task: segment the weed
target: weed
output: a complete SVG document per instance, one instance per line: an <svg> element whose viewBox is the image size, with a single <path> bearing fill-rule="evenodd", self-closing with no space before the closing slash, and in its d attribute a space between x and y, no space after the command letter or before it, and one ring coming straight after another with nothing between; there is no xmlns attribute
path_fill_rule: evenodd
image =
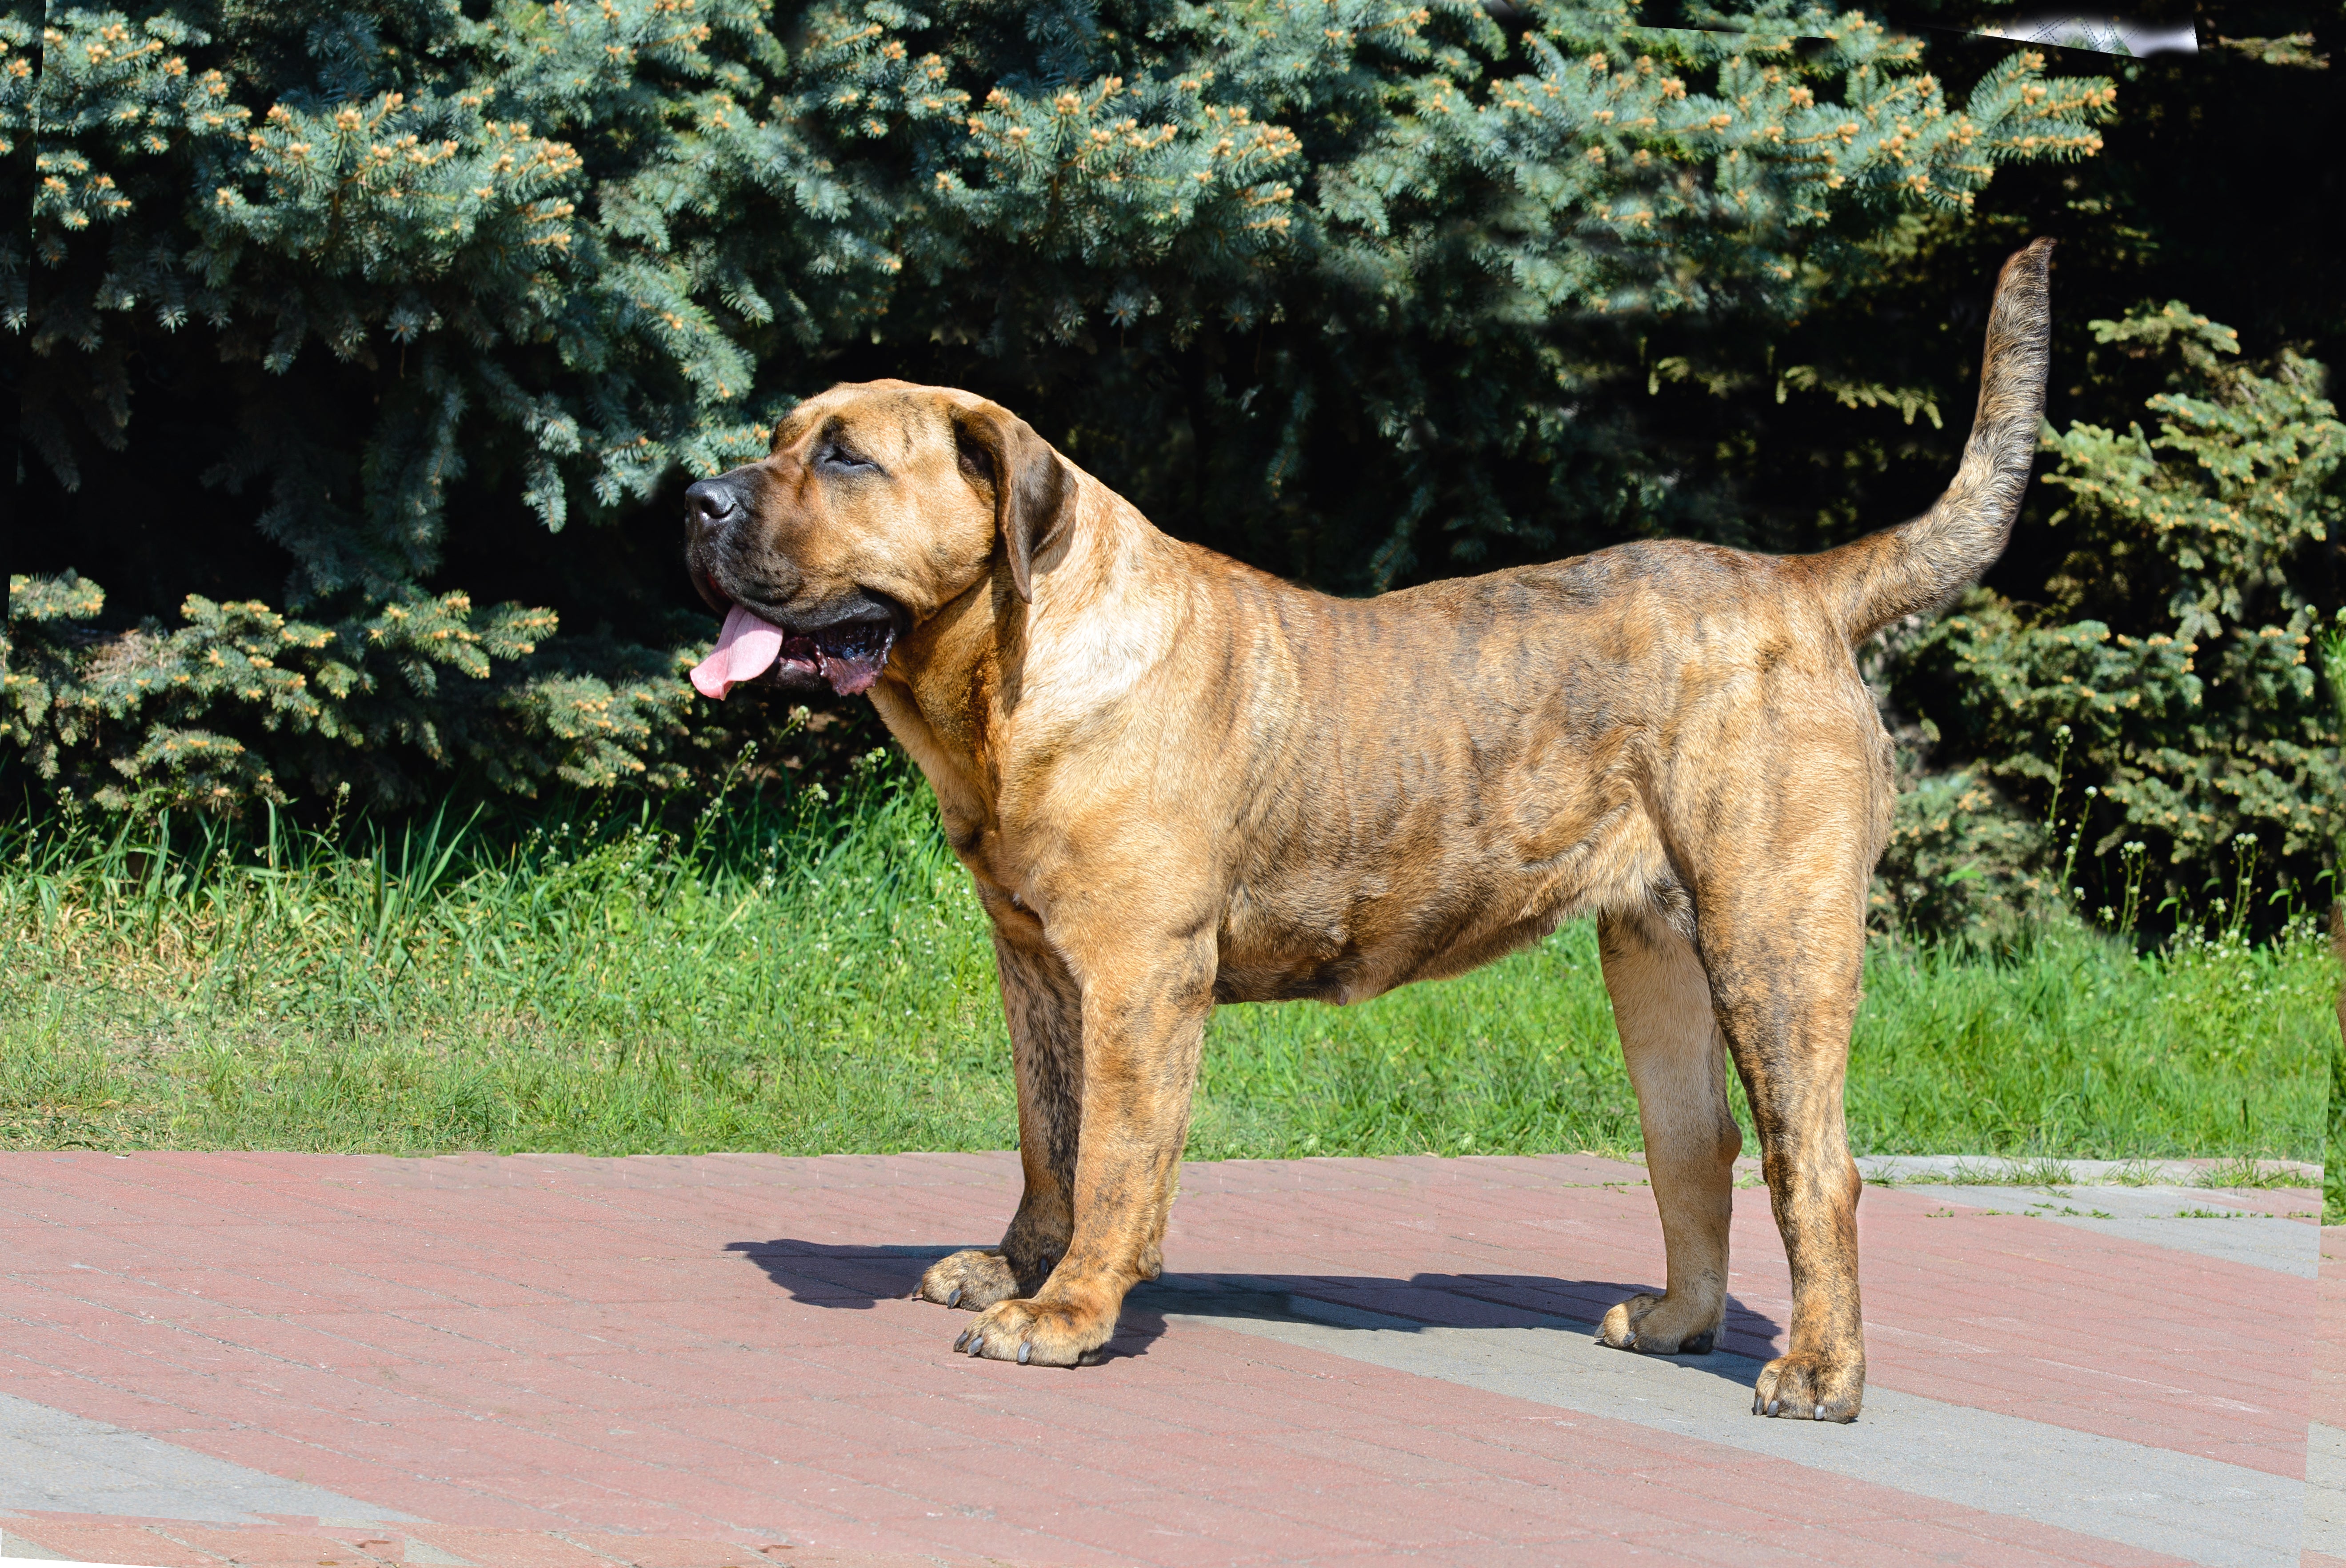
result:
<svg viewBox="0 0 2346 1568"><path fill-rule="evenodd" d="M2309 1176L2289 1165L2267 1165L2249 1157L2234 1156L2198 1170L2192 1184L2204 1188L2285 1188L2309 1186Z"/></svg>

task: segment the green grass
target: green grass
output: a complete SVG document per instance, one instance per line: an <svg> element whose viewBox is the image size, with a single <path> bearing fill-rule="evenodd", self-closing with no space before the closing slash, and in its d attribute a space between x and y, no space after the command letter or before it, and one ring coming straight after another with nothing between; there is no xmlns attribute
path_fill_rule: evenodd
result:
<svg viewBox="0 0 2346 1568"><path fill-rule="evenodd" d="M383 838L266 828L257 843L158 822L107 832L49 820L0 831L0 1146L638 1152L755 1149L789 1153L1011 1147L1015 1135L1007 1049L983 919L918 788L865 776L837 806L715 809L684 839L638 823L557 829L501 842L442 823ZM1872 955L1849 1080L1850 1132L1859 1152L1955 1152L2046 1157L2320 1157L2334 969L2310 930L2270 946L2197 942L2147 959L2083 930L2050 931L2003 962L1882 946ZM1189 1149L1192 1157L1636 1149L1639 1135L1587 926L1474 974L1341 1010L1307 1003L1224 1008L1211 1024Z"/></svg>

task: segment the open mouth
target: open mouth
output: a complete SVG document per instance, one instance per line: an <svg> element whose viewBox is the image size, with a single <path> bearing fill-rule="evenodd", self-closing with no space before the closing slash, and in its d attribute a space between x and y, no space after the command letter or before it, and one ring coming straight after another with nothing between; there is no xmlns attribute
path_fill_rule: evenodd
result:
<svg viewBox="0 0 2346 1568"><path fill-rule="evenodd" d="M875 602L872 613L852 615L801 633L779 626L736 602L729 607L715 649L691 673L692 685L705 697L720 700L736 685L762 678L780 686L810 687L827 683L842 697L863 693L877 681L898 634L898 615L892 606Z"/></svg>

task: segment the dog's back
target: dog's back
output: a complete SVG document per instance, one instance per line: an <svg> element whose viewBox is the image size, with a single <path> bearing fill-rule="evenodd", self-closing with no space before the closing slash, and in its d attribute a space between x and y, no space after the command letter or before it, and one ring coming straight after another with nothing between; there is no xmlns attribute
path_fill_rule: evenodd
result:
<svg viewBox="0 0 2346 1568"><path fill-rule="evenodd" d="M1248 694L1229 710L1245 721L1205 735L1177 724L1160 734L1218 758L1221 800L1204 807L1230 890L1218 993L1226 1001L1311 996L1341 1002L1476 966L1588 908L1644 911L1692 934L1690 881L1769 852L1780 831L1818 832L1817 809L1869 868L1886 830L1891 791L1888 742L1854 666L1852 645L1892 617L1941 606L1994 561L2008 535L2030 466L2046 369L2048 241L2036 242L2006 263L1990 315L1978 418L1953 484L1917 520L1815 556L1772 557L1683 541L1637 542L1559 563L1435 583L1365 600L1332 600L1194 549L1199 615L1184 637L1215 669L1184 688Z"/></svg>

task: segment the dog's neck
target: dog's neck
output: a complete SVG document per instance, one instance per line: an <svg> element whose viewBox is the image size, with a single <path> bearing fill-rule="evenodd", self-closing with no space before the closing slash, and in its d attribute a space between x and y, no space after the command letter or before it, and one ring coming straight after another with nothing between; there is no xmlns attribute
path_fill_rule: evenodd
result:
<svg viewBox="0 0 2346 1568"><path fill-rule="evenodd" d="M1166 596L1167 575L1147 565L1176 545L1117 494L1069 463L1076 476L1075 516L1033 565L1031 604L1019 600L1005 557L997 552L990 574L918 624L898 646L871 699L892 732L918 763L937 796L948 837L964 853L982 832L999 827L1005 794L1016 795L1027 763L1054 749L1074 727L1126 692L1165 656L1184 607Z"/></svg>

